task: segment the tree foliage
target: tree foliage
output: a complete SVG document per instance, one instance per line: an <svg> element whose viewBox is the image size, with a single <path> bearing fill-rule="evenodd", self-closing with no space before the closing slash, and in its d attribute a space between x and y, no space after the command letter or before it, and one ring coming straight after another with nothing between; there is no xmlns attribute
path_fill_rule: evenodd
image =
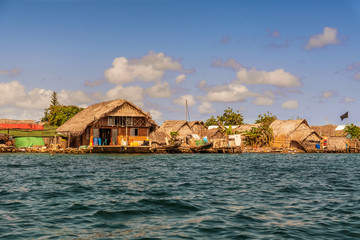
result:
<svg viewBox="0 0 360 240"><path fill-rule="evenodd" d="M351 138L360 140L360 127L357 126L352 123L350 125L346 125L344 129L344 132L350 134Z"/></svg>
<svg viewBox="0 0 360 240"><path fill-rule="evenodd" d="M223 115L220 115L215 118L216 117L212 116L207 120L206 119L205 125L209 126L214 125L219 125L228 126L239 125L243 124L243 115L238 111L234 112L232 108L228 107L229 108L225 109Z"/></svg>
<svg viewBox="0 0 360 240"><path fill-rule="evenodd" d="M245 144L253 147L257 146L260 147L265 146L269 146L273 138L273 132L270 126L273 121L277 119L276 115L271 114L273 113L267 112L262 115L258 115L258 119L254 122L257 124L261 124L257 127L252 127L249 131L245 131L244 133L245 139Z"/></svg>
<svg viewBox="0 0 360 240"><path fill-rule="evenodd" d="M79 107L70 105L70 106L61 105L57 97L57 92L53 91L53 92L50 99L50 106L44 110L44 117L40 120L44 122L49 122L49 125L58 127L65 123L66 121L84 109Z"/></svg>
<svg viewBox="0 0 360 240"><path fill-rule="evenodd" d="M58 105L56 106L51 106L45 111L45 115L42 120L42 121L46 119L49 123L49 125L56 126L56 127L60 126L66 122L69 119L84 109L76 106L70 106Z"/></svg>

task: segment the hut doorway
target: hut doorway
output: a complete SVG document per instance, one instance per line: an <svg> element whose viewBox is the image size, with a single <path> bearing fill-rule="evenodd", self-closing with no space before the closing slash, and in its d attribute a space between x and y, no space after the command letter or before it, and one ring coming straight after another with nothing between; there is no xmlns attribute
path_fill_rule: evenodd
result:
<svg viewBox="0 0 360 240"><path fill-rule="evenodd" d="M292 140L291 140L290 144L290 148L294 148L299 149L303 151L307 152L305 148L303 147L304 146L299 143L299 142Z"/></svg>
<svg viewBox="0 0 360 240"><path fill-rule="evenodd" d="M101 139L101 145L110 145L111 139L111 129L99 129L99 135Z"/></svg>

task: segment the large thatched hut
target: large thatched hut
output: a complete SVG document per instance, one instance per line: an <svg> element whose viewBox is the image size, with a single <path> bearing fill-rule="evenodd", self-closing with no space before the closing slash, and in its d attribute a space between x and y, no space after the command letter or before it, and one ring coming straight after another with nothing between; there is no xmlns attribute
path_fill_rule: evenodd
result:
<svg viewBox="0 0 360 240"><path fill-rule="evenodd" d="M316 144L320 143L321 138L318 133L311 129L305 119L299 120L275 120L270 126L272 129L274 138L271 146L277 148L295 148L300 149L304 151L311 151L316 149Z"/></svg>
<svg viewBox="0 0 360 240"><path fill-rule="evenodd" d="M150 114L145 112L131 102L123 99L118 99L116 100L99 103L92 105L83 110L70 119L57 129L58 132L68 135L70 138L70 146L74 147L78 147L82 145L100 144L103 145L138 145L145 141L156 127L156 123L151 118Z"/></svg>

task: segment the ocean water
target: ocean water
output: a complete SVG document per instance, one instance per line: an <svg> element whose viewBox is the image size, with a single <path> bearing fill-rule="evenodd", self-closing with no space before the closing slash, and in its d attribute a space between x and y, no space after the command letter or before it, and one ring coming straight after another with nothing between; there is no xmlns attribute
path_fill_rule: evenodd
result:
<svg viewBox="0 0 360 240"><path fill-rule="evenodd" d="M223 155L219 154L167 155L72 155L25 154L0 154L0 239L360 239L360 154L245 154Z"/></svg>

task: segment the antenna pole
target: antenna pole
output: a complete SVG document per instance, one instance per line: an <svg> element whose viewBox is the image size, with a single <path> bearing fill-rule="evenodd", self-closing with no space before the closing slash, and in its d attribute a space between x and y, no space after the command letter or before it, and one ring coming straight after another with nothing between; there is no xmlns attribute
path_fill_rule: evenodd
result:
<svg viewBox="0 0 360 240"><path fill-rule="evenodd" d="M188 112L187 107L188 109L187 100L186 98L185 101L185 109L186 115L185 113L186 117L185 121L187 122L188 116L187 117Z"/></svg>

